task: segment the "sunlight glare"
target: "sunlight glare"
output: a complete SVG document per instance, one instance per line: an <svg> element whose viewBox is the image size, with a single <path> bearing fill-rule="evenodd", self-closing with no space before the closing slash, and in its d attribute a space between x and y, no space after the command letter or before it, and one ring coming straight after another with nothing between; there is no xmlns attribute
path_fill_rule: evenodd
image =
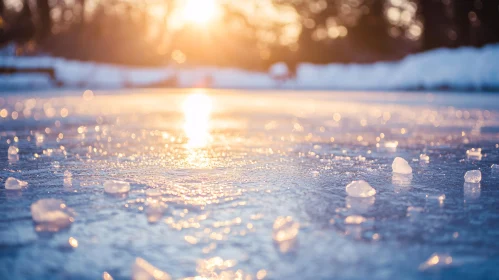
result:
<svg viewBox="0 0 499 280"><path fill-rule="evenodd" d="M218 5L217 0L186 0L182 9L182 17L185 22L189 22L199 24L204 24L214 19L218 16L220 12L220 8Z"/></svg>
<svg viewBox="0 0 499 280"><path fill-rule="evenodd" d="M184 127L184 131L188 139L188 147L202 147L206 146L210 138L209 129L209 124L212 107L212 101L210 97L203 93L196 93L188 96L183 104L183 109L185 120Z"/></svg>

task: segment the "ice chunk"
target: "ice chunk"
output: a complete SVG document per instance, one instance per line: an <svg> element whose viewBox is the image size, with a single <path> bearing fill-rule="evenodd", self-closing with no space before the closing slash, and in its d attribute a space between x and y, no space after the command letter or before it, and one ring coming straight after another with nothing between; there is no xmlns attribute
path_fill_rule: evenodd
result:
<svg viewBox="0 0 499 280"><path fill-rule="evenodd" d="M404 174L410 174L412 173L412 169L408 162L404 159L400 157L396 157L393 162L392 165L392 167L393 173Z"/></svg>
<svg viewBox="0 0 499 280"><path fill-rule="evenodd" d="M465 182L470 183L478 183L480 182L482 177L481 174L480 170L469 170L471 171L467 171L464 176Z"/></svg>
<svg viewBox="0 0 499 280"><path fill-rule="evenodd" d="M5 189L8 190L19 190L27 186L28 184L27 182L11 177L10 177L6 180L5 185Z"/></svg>
<svg viewBox="0 0 499 280"><path fill-rule="evenodd" d="M469 156L481 157L482 156L481 151L483 149L479 148L472 148L468 150L467 150L466 154Z"/></svg>
<svg viewBox="0 0 499 280"><path fill-rule="evenodd" d="M453 261L451 256L447 254L439 254L435 253L418 267L421 270L425 270L429 269L433 267L443 266L450 265Z"/></svg>
<svg viewBox="0 0 499 280"><path fill-rule="evenodd" d="M113 194L124 194L129 192L130 190L130 184L127 182L120 181L114 180L107 180L104 184L104 189L106 193Z"/></svg>
<svg viewBox="0 0 499 280"><path fill-rule="evenodd" d="M355 197L370 197L375 195L376 194L376 190L372 187L365 181L364 180L360 180L358 181L354 181L347 185L346 187L346 191L348 195L348 196Z"/></svg>
<svg viewBox="0 0 499 280"><path fill-rule="evenodd" d="M132 268L132 279L135 280L170 280L171 278L169 274L155 267L151 264L141 258L136 258L135 262Z"/></svg>
<svg viewBox="0 0 499 280"><path fill-rule="evenodd" d="M18 148L14 146L10 146L8 149L8 153L9 157L12 156L16 156L18 155L19 149Z"/></svg>
<svg viewBox="0 0 499 280"><path fill-rule="evenodd" d="M419 157L420 161L426 162L429 162L430 161L430 157L428 155L424 154L420 154L420 159Z"/></svg>
<svg viewBox="0 0 499 280"><path fill-rule="evenodd" d="M472 148L468 150L467 150L466 154L469 159L474 159L481 160L482 156L481 151L483 149L479 148Z"/></svg>
<svg viewBox="0 0 499 280"><path fill-rule="evenodd" d="M18 154L19 150L18 148L14 146L10 146L8 149L8 160L11 162L15 162L19 160L19 156Z"/></svg>
<svg viewBox="0 0 499 280"><path fill-rule="evenodd" d="M273 239L278 246L280 251L283 253L289 252L294 246L296 244L297 236L298 235L300 226L298 222L293 221L292 217L289 216L285 217L280 216L276 219L273 225Z"/></svg>
<svg viewBox="0 0 499 280"><path fill-rule="evenodd" d="M41 231L59 231L58 230L69 226L74 220L71 210L67 208L66 204L62 200L56 199L41 199L31 205L31 212L33 220L37 223L36 231Z"/></svg>

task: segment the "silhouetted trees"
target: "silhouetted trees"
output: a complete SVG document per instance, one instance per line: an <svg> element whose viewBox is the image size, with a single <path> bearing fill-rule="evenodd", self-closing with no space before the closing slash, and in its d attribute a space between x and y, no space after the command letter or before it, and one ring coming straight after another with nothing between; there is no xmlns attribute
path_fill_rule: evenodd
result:
<svg viewBox="0 0 499 280"><path fill-rule="evenodd" d="M9 8L4 0L0 0L0 45L15 41L26 50L46 52L74 59L93 60L114 63L151 65L172 62L182 64L206 64L261 69L279 61L285 61L292 67L303 61L317 63L342 62L368 63L373 61L398 59L410 53L442 47L481 46L485 44L499 42L499 0L246 0L226 2L222 5L223 15L217 24L209 28L186 25L178 28L172 21L179 0L124 1L114 0L85 1L43 0L30 0L8 1L17 4ZM279 15L283 11L293 11L297 18L295 23L281 21L288 16L262 17L269 9L264 3L276 6Z"/></svg>

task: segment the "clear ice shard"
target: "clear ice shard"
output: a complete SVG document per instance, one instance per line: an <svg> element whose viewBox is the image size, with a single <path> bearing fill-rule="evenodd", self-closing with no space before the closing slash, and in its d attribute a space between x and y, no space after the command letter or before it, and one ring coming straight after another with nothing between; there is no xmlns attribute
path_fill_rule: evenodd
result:
<svg viewBox="0 0 499 280"><path fill-rule="evenodd" d="M431 161L430 160L430 157L428 155L424 154L420 154L420 158L419 156L420 161L427 162Z"/></svg>
<svg viewBox="0 0 499 280"><path fill-rule="evenodd" d="M5 189L8 190L20 190L28 185L28 183L24 181L11 177L10 177L6 180L5 185Z"/></svg>
<svg viewBox="0 0 499 280"><path fill-rule="evenodd" d="M365 181L364 180L360 180L358 181L354 181L347 185L346 187L346 191L348 195L348 196L355 197L370 197L375 195L376 194L376 190L372 187Z"/></svg>
<svg viewBox="0 0 499 280"><path fill-rule="evenodd" d="M471 171L467 171L464 176L465 182L470 183L480 183L482 177L481 174L480 170L469 170Z"/></svg>
<svg viewBox="0 0 499 280"><path fill-rule="evenodd" d="M39 231L58 231L58 230L69 226L74 220L73 215L71 211L62 200L49 198L51 199L41 199L37 201L31 205L31 212L33 221L37 224L36 230Z"/></svg>
<svg viewBox="0 0 499 280"><path fill-rule="evenodd" d="M408 162L404 159L400 157L396 157L393 162L392 165L392 169L393 173L404 174L412 174L412 169Z"/></svg>
<svg viewBox="0 0 499 280"><path fill-rule="evenodd" d="M104 189L106 193L111 194L124 194L129 192L130 190L130 184L127 182L120 181L114 180L106 180L104 184Z"/></svg>
<svg viewBox="0 0 499 280"><path fill-rule="evenodd" d="M132 279L135 280L170 280L171 278L169 274L153 266L153 265L141 258L136 258L135 262L132 267Z"/></svg>

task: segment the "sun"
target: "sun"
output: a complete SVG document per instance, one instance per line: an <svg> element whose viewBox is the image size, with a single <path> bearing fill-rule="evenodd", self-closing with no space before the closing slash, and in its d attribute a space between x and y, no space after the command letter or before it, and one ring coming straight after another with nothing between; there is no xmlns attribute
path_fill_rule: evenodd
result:
<svg viewBox="0 0 499 280"><path fill-rule="evenodd" d="M219 4L217 0L185 0L182 10L181 14L184 21L187 22L199 24L205 24L213 20L220 15L220 8Z"/></svg>

